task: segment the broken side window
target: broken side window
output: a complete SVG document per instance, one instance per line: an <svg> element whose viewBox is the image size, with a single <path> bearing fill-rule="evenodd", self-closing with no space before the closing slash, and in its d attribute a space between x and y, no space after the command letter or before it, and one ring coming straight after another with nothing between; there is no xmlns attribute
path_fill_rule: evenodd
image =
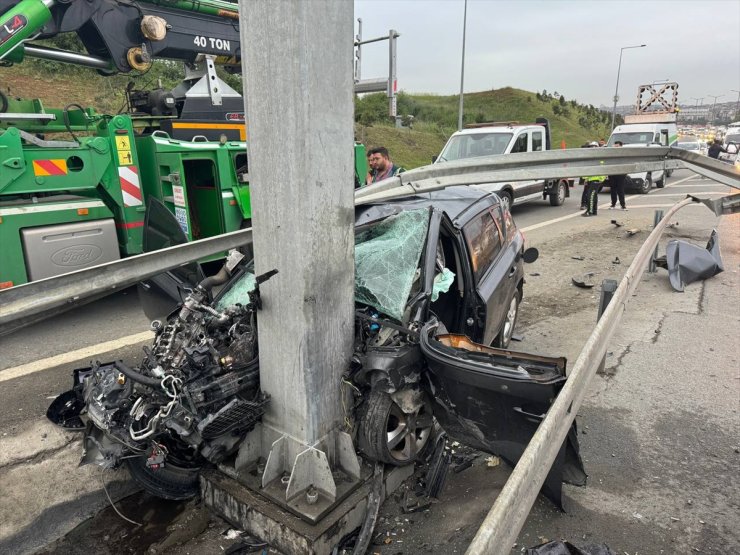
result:
<svg viewBox="0 0 740 555"><path fill-rule="evenodd" d="M430 215L428 209L405 211L385 219L365 229L358 230L355 239L355 298L357 302L367 305L392 318L401 321L414 280L419 278L418 268L419 262L426 238Z"/></svg>
<svg viewBox="0 0 740 555"><path fill-rule="evenodd" d="M254 290L256 285L255 274L250 272L245 272L221 297L217 303L217 309L222 310L228 307L233 306L237 304L246 305L250 302L249 293Z"/></svg>

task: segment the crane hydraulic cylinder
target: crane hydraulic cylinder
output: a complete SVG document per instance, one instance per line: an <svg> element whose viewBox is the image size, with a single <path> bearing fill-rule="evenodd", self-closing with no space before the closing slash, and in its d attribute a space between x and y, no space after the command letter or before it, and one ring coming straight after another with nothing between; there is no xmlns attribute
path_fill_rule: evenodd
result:
<svg viewBox="0 0 740 555"><path fill-rule="evenodd" d="M41 29L51 18L50 7L54 5L54 0L24 0L8 11L0 16L0 61L16 47L25 40L38 33Z"/></svg>

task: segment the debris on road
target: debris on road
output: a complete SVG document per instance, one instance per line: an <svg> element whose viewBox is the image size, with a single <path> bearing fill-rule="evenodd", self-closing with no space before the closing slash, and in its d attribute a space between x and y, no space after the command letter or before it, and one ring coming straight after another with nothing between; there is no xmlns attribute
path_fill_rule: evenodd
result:
<svg viewBox="0 0 740 555"><path fill-rule="evenodd" d="M719 245L719 238L716 230L713 230L707 245L703 248L683 240L672 240L666 245L666 255L653 260L657 266L668 270L669 280L675 291L684 292L685 286L693 282L710 278L724 270Z"/></svg>
<svg viewBox="0 0 740 555"><path fill-rule="evenodd" d="M623 227L624 224L616 220L611 220L611 222L609 222L617 227Z"/></svg>
<svg viewBox="0 0 740 555"><path fill-rule="evenodd" d="M575 260L579 260L581 261L585 260L585 257L582 255L577 255L575 256L571 256L571 258Z"/></svg>
<svg viewBox="0 0 740 555"><path fill-rule="evenodd" d="M526 550L524 555L617 555L617 553L611 549L606 544L594 545L589 545L579 548L567 541L550 541Z"/></svg>
<svg viewBox="0 0 740 555"><path fill-rule="evenodd" d="M492 468L499 466L501 460L499 457L495 456L491 456L485 459L487 467Z"/></svg>
<svg viewBox="0 0 740 555"><path fill-rule="evenodd" d="M612 262L612 264L617 265L621 264L619 257L615 257L615 258Z"/></svg>
<svg viewBox="0 0 740 555"><path fill-rule="evenodd" d="M641 229L637 228L633 228L626 230L626 236L628 236L630 237L635 235L636 234L641 232Z"/></svg>
<svg viewBox="0 0 740 555"><path fill-rule="evenodd" d="M578 287L583 288L593 288L595 284L592 278L596 274L593 272L588 272L579 276L572 276L572 283Z"/></svg>

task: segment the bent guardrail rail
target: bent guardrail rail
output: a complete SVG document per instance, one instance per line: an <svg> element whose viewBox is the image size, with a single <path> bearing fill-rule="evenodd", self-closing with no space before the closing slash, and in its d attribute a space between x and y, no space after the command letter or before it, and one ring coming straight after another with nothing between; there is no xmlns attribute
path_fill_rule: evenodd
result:
<svg viewBox="0 0 740 555"><path fill-rule="evenodd" d="M161 273L220 252L239 247L252 242L252 229L242 230L155 251L49 278L17 286L0 292L0 337L37 321L47 313L92 297L96 297L119 290Z"/></svg>
<svg viewBox="0 0 740 555"><path fill-rule="evenodd" d="M740 171L733 166L682 150L663 147L633 148L578 149L511 154L430 165L405 172L396 177L359 189L355 193L355 204L359 205L442 189L449 186L520 180L617 174L685 168L740 190ZM40 319L43 314L132 285L139 281L182 265L251 242L251 229L234 232L93 267L0 291L0 337Z"/></svg>
<svg viewBox="0 0 740 555"><path fill-rule="evenodd" d="M618 325L629 301L652 257L664 230L676 212L687 205L702 201L689 197L673 206L657 224L637 253L609 303L583 348L570 373L567 381L538 428L468 548L465 555L490 554L508 554L526 520L533 504L576 416L593 377L600 365L614 332Z"/></svg>
<svg viewBox="0 0 740 555"><path fill-rule="evenodd" d="M429 192L456 185L479 184L530 180L581 177L596 175L613 175L685 168L734 188L740 189L740 172L735 166L684 150L666 147L654 147L634 148L622 148L580 149L499 155L433 164L404 172L396 176L357 190L355 194L356 205L384 201L411 194Z"/></svg>

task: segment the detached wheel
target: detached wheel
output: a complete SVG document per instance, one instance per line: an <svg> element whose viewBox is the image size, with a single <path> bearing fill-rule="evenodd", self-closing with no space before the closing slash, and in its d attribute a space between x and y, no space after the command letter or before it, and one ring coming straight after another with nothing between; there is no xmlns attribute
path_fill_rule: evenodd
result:
<svg viewBox="0 0 740 555"><path fill-rule="evenodd" d="M639 189L638 192L641 194L648 194L652 188L652 175L648 174L645 179L642 185Z"/></svg>
<svg viewBox="0 0 740 555"><path fill-rule="evenodd" d="M180 466L167 460L162 468L154 470L146 466L146 456L142 456L125 460L126 465L131 476L144 490L153 495L163 499L180 501L195 497L199 492L199 479L200 467L192 467Z"/></svg>
<svg viewBox="0 0 740 555"><path fill-rule="evenodd" d="M521 293L518 288L512 299L511 299L507 313L498 335L493 342L493 347L505 349L509 347L514 331L518 315L518 309L521 299Z"/></svg>
<svg viewBox="0 0 740 555"><path fill-rule="evenodd" d="M566 196L567 190L568 185L566 181L560 180L557 185L556 190L554 194L552 192L548 195L549 201L551 206L559 206L563 204L565 200Z"/></svg>
<svg viewBox="0 0 740 555"><path fill-rule="evenodd" d="M375 390L371 392L366 402L366 409L360 420L358 443L363 453L374 460L398 466L409 464L415 461L431 438L434 425L431 404L426 394L422 392L422 402L418 409L410 413L404 412L400 406L394 402L390 395L382 391Z"/></svg>
<svg viewBox="0 0 740 555"><path fill-rule="evenodd" d="M507 191L501 191L498 195L501 201L502 208L506 210L510 210L513 203L513 199L511 193Z"/></svg>

